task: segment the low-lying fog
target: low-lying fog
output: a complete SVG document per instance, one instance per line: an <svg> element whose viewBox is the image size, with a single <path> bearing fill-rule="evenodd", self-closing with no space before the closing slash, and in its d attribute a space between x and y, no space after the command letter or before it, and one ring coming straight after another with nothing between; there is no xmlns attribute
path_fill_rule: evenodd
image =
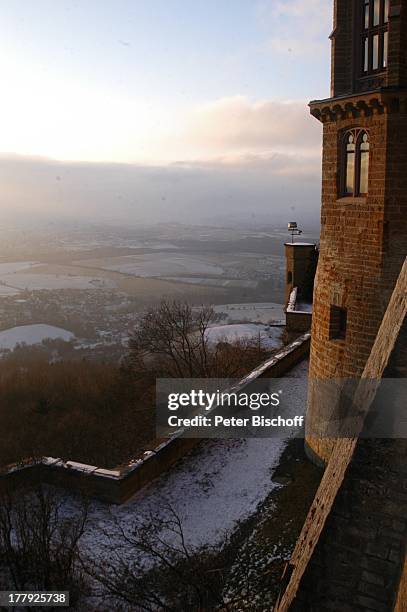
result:
<svg viewBox="0 0 407 612"><path fill-rule="evenodd" d="M37 222L42 219L92 220L110 222L145 223L167 222L229 224L237 222L254 225L261 223L283 225L292 218L309 227L315 227L319 221L320 192L319 159L273 154L268 159L255 157L229 163L177 163L164 166L147 166L127 164L63 162L40 158L6 155L0 157L1 210L3 219Z"/></svg>

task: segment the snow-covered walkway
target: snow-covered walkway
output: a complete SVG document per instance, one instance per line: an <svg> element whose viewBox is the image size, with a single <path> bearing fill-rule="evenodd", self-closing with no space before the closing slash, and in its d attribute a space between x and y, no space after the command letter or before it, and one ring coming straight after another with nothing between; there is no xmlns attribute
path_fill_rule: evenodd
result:
<svg viewBox="0 0 407 612"><path fill-rule="evenodd" d="M278 484L273 482L272 475L286 445L287 440L266 438L258 439L252 438L241 440L217 440L205 441L186 456L174 467L140 491L124 505L109 507L101 502L91 503L89 528L82 543L92 555L102 556L107 542L107 533L114 537L118 522L123 530L130 529L136 518L152 515L165 518L169 503L181 519L187 545L218 544L225 532L232 532L238 523L253 514L258 506ZM306 402L306 383L308 364L305 360L286 375L295 379L290 385L293 397L300 407Z"/></svg>

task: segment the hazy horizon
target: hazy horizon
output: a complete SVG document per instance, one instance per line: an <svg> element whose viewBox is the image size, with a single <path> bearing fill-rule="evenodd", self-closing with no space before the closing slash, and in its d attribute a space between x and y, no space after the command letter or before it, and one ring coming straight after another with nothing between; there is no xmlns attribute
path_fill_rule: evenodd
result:
<svg viewBox="0 0 407 612"><path fill-rule="evenodd" d="M2 95L0 169L1 212L4 218L39 217L59 219L68 217L130 223L168 221L203 223L221 217L233 219L260 216L282 225L293 212L300 222L319 222L321 128L308 112L307 100L328 94L330 7L322 0L313 0L306 5L299 0L213 1L190 3L180 0L154 3L104 0L81 3L71 0L58 2L17 0L2 7L0 67L8 85ZM310 27L303 27L305 17Z"/></svg>
<svg viewBox="0 0 407 612"><path fill-rule="evenodd" d="M2 186L2 214L4 219L18 221L22 216L58 220L71 217L85 221L144 223L170 222L205 223L222 219L226 222L260 217L275 225L285 224L288 218L294 216L301 223L313 226L319 224L320 190L319 166L311 161L293 160L277 154L264 159L250 159L233 163L212 162L178 163L161 166L131 164L84 162L67 162L19 156L0 156L0 179Z"/></svg>

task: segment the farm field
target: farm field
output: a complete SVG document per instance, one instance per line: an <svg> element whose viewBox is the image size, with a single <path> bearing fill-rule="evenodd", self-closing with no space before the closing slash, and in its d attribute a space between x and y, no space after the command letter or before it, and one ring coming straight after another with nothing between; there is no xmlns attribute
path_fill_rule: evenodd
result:
<svg viewBox="0 0 407 612"><path fill-rule="evenodd" d="M103 290L116 289L130 295L135 295L145 298L159 299L165 296L187 295L192 296L197 293L201 294L206 291L200 287L196 290L193 286L183 283L135 276L114 270L96 268L80 265L36 264L31 266L25 265L19 268L17 262L12 264L0 264L8 267L4 273L0 270L0 294L9 295L15 294L22 290L57 290L61 289L90 290L98 289ZM218 290L214 288L211 292Z"/></svg>
<svg viewBox="0 0 407 612"><path fill-rule="evenodd" d="M142 312L164 299L186 301L194 307L213 306L216 316L212 324L216 327L233 326L225 330L210 332L213 338L226 336L235 339L241 334L246 339L260 336L268 346L274 342L270 337L281 332L275 330L271 335L265 326L284 324L284 255L283 238L279 233L231 228L200 227L163 224L148 228L114 228L105 226L84 228L46 229L36 232L10 232L0 251L0 330L30 325L47 325L72 331L82 341L80 355L115 362L125 352L128 339Z"/></svg>
<svg viewBox="0 0 407 612"><path fill-rule="evenodd" d="M19 326L9 329L0 332L0 350L8 349L13 350L16 346L18 344L24 343L28 345L38 344L47 339L61 339L67 341L74 339L74 334L64 329L44 324L35 324L33 325L29 325Z"/></svg>
<svg viewBox="0 0 407 612"><path fill-rule="evenodd" d="M284 305L279 303L265 302L263 303L251 303L229 304L218 305L214 306L215 313L224 313L226 323L254 322L267 324L270 323L285 323Z"/></svg>
<svg viewBox="0 0 407 612"><path fill-rule="evenodd" d="M210 344L216 344L222 341L235 342L239 340L260 341L262 347L269 350L281 347L282 342L283 328L277 327L272 327L262 324L246 323L248 324L232 324L212 326L207 329L206 335L207 339Z"/></svg>
<svg viewBox="0 0 407 612"><path fill-rule="evenodd" d="M162 253L150 253L146 254L78 261L78 265L100 268L143 277L157 277L182 274L213 275L217 276L222 275L224 269L219 265L210 262L208 259L195 257L188 254L177 254L161 252Z"/></svg>

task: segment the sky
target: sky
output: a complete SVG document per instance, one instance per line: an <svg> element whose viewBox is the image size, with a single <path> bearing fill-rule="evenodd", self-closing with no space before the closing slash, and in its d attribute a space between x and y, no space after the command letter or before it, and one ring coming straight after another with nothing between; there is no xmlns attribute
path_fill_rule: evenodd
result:
<svg viewBox="0 0 407 612"><path fill-rule="evenodd" d="M0 183L5 207L36 211L52 206L62 212L69 205L82 210L85 200L92 211L97 210L97 202L90 202L90 193L100 200L99 188L105 197L99 208L107 211L111 183L129 205L117 207L127 216L134 200L134 219L139 217L144 195L159 217L162 213L158 200L172 196L167 182L178 184L175 194L180 209L195 212L188 205L196 182L191 177L200 176L200 188L215 196L214 208L227 203L242 183L241 172L248 174L244 197L252 197L251 206L260 213L275 196L295 177L297 191L314 200L319 192L321 126L308 114L307 101L329 96L329 39L333 11L329 0L56 0L0 0L0 71L3 83L0 105ZM152 173L161 172L156 191L148 188ZM243 196L235 204L244 209ZM99 182L106 176L106 190ZM257 189L248 190L251 181ZM163 183L169 190L163 196Z"/></svg>

